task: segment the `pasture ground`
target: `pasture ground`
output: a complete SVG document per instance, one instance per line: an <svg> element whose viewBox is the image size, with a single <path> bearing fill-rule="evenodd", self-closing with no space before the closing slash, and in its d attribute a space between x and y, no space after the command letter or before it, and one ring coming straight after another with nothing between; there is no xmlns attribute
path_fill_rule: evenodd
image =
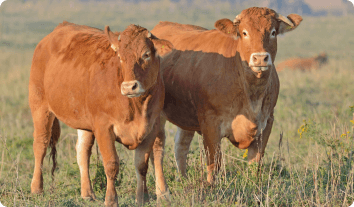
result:
<svg viewBox="0 0 354 207"><path fill-rule="evenodd" d="M276 63L291 57L298 56L309 57L326 50L329 57L328 64L320 70L308 72L294 71L279 71L281 86L279 98L275 111L275 121L262 166L246 164L247 151L237 149L224 139L222 143L224 163L214 186L209 186L206 181L206 166L201 137L196 135L193 141L188 158L188 179L179 179L174 158L174 147L173 138L177 128L171 124L167 124L167 139L164 163L164 170L171 194L171 206L348 206L354 202L354 123L353 119L354 107L354 50L354 37L353 16L339 17L332 16L315 18L305 16L303 22L296 30L278 38L278 52ZM77 138L76 131L61 123L62 133L57 147L58 155L58 166L53 184L50 175L51 163L47 157L44 163L44 195L34 195L30 194L30 184L33 173L34 159L32 148L33 125L28 102L28 81L33 52L37 43L59 23L66 20L103 29L105 25L110 25L112 30L122 31L130 22L152 29L161 19L203 26L212 29L215 21L221 18L233 18L241 9L232 7L226 3L220 3L217 7L207 4L183 7L185 3L171 3L167 1L134 4L117 1L119 3L81 3L74 1L29 1L9 0L0 7L0 175L0 202L6 206L92 206L103 205L105 193L105 177L101 159L94 146L90 170L97 201L84 201L80 196L80 179L79 170L76 160L75 144ZM135 206L136 177L133 162L133 153L117 143L116 147L120 158L120 170L116 184L120 206ZM150 165L147 177L151 201L147 206L155 206L156 202L154 173Z"/></svg>

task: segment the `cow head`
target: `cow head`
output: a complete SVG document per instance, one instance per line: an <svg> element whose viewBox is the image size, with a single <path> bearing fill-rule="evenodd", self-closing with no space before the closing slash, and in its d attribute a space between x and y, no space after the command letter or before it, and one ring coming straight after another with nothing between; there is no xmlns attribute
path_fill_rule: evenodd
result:
<svg viewBox="0 0 354 207"><path fill-rule="evenodd" d="M269 73L269 69L273 66L277 51L277 35L288 32L296 28L302 20L301 16L295 14L291 14L285 17L268 8L261 8L253 7L242 11L233 21L226 19L219 20L215 23L215 27L221 32L238 40L237 46L237 50L240 54L240 57L242 61L242 66L247 70L251 69L254 75L258 78L262 77L267 73Z"/></svg>
<svg viewBox="0 0 354 207"><path fill-rule="evenodd" d="M172 50L173 46L169 41L159 39L154 36L145 28L135 25L130 25L121 33L116 33L111 32L109 26L105 26L105 32L111 44L111 48L116 51L118 58L119 58L123 77L123 81L121 85L121 94L130 98L137 97L143 94L156 83L160 67L160 60L159 55L164 55Z"/></svg>

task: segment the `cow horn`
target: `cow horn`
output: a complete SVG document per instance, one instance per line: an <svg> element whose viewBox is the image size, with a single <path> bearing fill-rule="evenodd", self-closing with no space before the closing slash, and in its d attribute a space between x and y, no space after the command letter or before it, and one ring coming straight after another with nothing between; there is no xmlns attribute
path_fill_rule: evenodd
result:
<svg viewBox="0 0 354 207"><path fill-rule="evenodd" d="M151 32L148 32L147 37L147 38L151 38L152 34L151 36Z"/></svg>
<svg viewBox="0 0 354 207"><path fill-rule="evenodd" d="M240 18L238 14L233 21L233 24L236 24L240 22Z"/></svg>
<svg viewBox="0 0 354 207"><path fill-rule="evenodd" d="M121 35L118 36L118 41L122 40L121 39L121 37L120 39Z"/></svg>
<svg viewBox="0 0 354 207"><path fill-rule="evenodd" d="M277 19L282 21L286 23L292 27L294 27L294 24L286 17L280 14L278 14Z"/></svg>

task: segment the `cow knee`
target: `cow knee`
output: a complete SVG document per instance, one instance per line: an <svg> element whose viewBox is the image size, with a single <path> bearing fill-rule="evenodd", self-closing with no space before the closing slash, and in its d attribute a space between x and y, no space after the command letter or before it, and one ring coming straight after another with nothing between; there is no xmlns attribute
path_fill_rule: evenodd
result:
<svg viewBox="0 0 354 207"><path fill-rule="evenodd" d="M105 166L105 171L108 178L112 180L115 180L119 171L119 163L116 161L109 161Z"/></svg>
<svg viewBox="0 0 354 207"><path fill-rule="evenodd" d="M146 176L148 168L148 165L146 164L142 164L137 167L137 171L140 175L145 176Z"/></svg>

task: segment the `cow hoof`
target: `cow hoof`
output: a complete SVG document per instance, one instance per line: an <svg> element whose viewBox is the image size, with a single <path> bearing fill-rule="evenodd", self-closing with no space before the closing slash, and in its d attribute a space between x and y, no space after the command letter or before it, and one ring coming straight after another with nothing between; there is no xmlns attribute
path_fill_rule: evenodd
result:
<svg viewBox="0 0 354 207"><path fill-rule="evenodd" d="M170 193L168 189L167 190L165 193L158 195L157 196L157 206L170 206L171 202Z"/></svg>
<svg viewBox="0 0 354 207"><path fill-rule="evenodd" d="M114 199L110 199L109 197L107 198L106 196L105 203L104 201L105 206L110 207L116 207L120 206L118 204L118 199L117 195Z"/></svg>
<svg viewBox="0 0 354 207"><path fill-rule="evenodd" d="M149 203L150 200L149 195L147 192L144 192L143 199L142 197L139 201L137 197L135 200L135 201L138 207L139 206L143 206L148 203Z"/></svg>
<svg viewBox="0 0 354 207"><path fill-rule="evenodd" d="M90 200L88 201L96 200L96 198L94 192L93 191L89 192L91 191L84 193L81 194L81 197L85 200Z"/></svg>
<svg viewBox="0 0 354 207"><path fill-rule="evenodd" d="M95 196L88 196L86 197L81 197L85 200L90 201L95 201L96 200Z"/></svg>
<svg viewBox="0 0 354 207"><path fill-rule="evenodd" d="M178 174L176 178L177 183L178 182L182 182L188 179L187 174L185 173L181 173L183 174Z"/></svg>
<svg viewBox="0 0 354 207"><path fill-rule="evenodd" d="M43 192L43 184L39 184L41 183L39 182L32 181L31 186L31 193L34 194L42 194Z"/></svg>
<svg viewBox="0 0 354 207"><path fill-rule="evenodd" d="M31 193L34 194L42 194L43 192L43 190L39 189L31 189Z"/></svg>
<svg viewBox="0 0 354 207"><path fill-rule="evenodd" d="M215 175L211 174L208 173L207 180L207 181L209 184L209 185L213 186L214 185L216 181L215 180Z"/></svg>
<svg viewBox="0 0 354 207"><path fill-rule="evenodd" d="M117 202L109 202L105 201L104 204L105 206L110 207L118 207L119 206Z"/></svg>

